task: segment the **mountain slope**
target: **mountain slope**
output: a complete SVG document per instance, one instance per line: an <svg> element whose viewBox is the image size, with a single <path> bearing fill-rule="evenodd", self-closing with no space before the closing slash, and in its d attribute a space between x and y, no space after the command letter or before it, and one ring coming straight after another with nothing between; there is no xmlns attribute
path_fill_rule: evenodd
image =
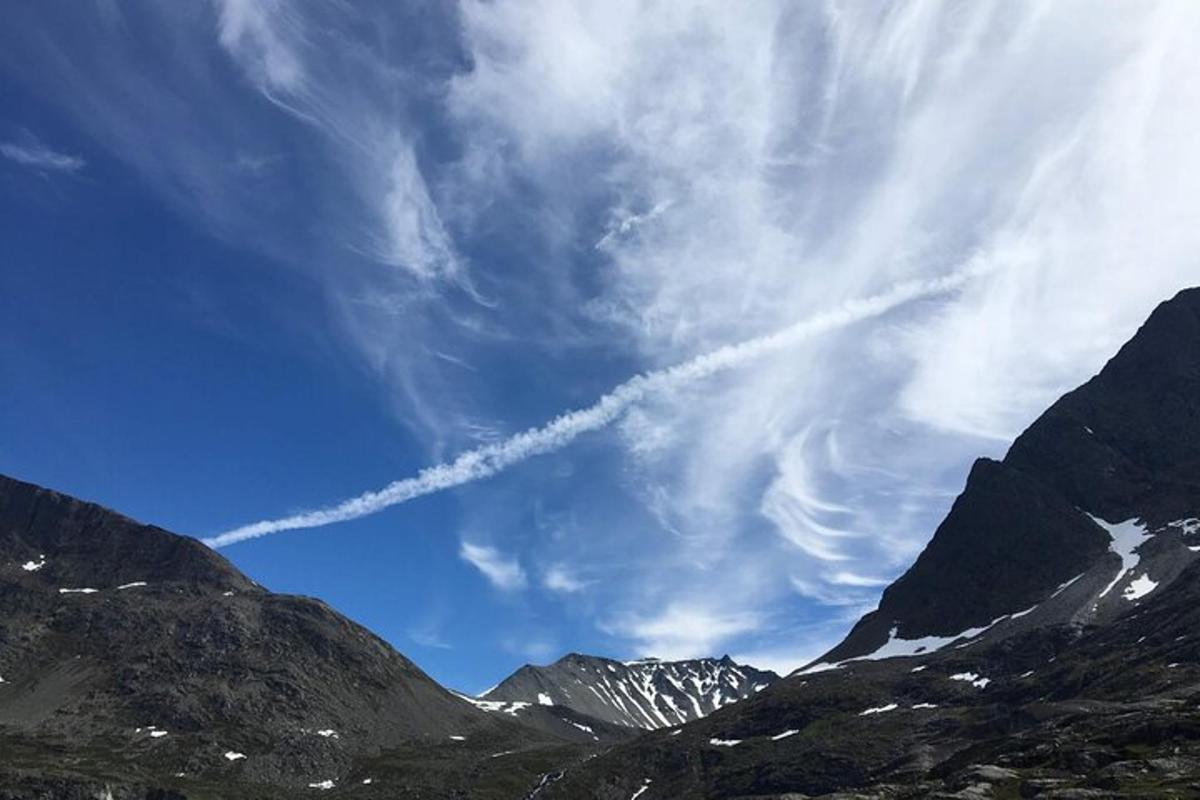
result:
<svg viewBox="0 0 1200 800"><path fill-rule="evenodd" d="M851 662L838 669L783 679L760 694L675 730L654 732L572 769L542 794L546 800L628 800L635 795L641 800L779 800L804 797L852 800L899 800L903 798L1120 798L1195 797L1200 789L1200 631L1200 563L1194 563L1173 587L1117 621L1080 630L1064 626L1040 629L963 649L952 648L920 658Z"/></svg>
<svg viewBox="0 0 1200 800"><path fill-rule="evenodd" d="M702 717L723 706L757 693L779 678L775 673L737 664L729 658L664 661L653 659L625 662L573 653L548 666L524 666L482 697L489 701L515 701L568 707L580 713L615 724L648 729L669 727Z"/></svg>
<svg viewBox="0 0 1200 800"><path fill-rule="evenodd" d="M970 631L991 626L986 635L996 638L1038 625L1105 620L1124 613L1142 589L1161 592L1191 559L1191 520L1200 509L1200 290L1191 289L1160 305L1129 343L1093 378L1055 403L1016 440L1002 462L982 458L974 465L961 496L913 566L884 592L878 610L864 617L846 639L821 660L826 663L945 644Z"/></svg>
<svg viewBox="0 0 1200 800"><path fill-rule="evenodd" d="M1002 462L982 460L974 466L962 494L912 568L885 591L878 609L861 619L844 641L814 665L777 682L760 694L672 732L650 734L568 772L545 795L552 798L776 798L798 794L850 798L985 797L1191 797L1200 791L1200 721L1200 514L1200 290L1191 289L1160 305L1132 340L1092 380L1060 399L1021 436Z"/></svg>
<svg viewBox="0 0 1200 800"><path fill-rule="evenodd" d="M182 789L215 783L230 797L241 783L260 787L241 796L270 796L266 787L306 788L309 783L342 782L381 753L451 747L454 781L496 752L564 742L595 743L593 737L561 720L531 727L514 718L488 714L441 687L382 640L313 599L272 594L256 586L219 555L196 541L137 523L102 507L0 476L0 751L29 755L28 775L44 775L44 761L81 779L107 774L115 785L127 780ZM7 756L0 765L0 785L12 785L21 762Z"/></svg>

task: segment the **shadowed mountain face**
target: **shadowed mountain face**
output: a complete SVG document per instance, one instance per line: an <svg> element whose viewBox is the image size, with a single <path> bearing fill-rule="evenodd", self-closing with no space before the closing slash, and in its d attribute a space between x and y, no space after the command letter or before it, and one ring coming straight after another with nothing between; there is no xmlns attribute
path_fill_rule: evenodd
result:
<svg viewBox="0 0 1200 800"><path fill-rule="evenodd" d="M1016 441L1003 461L977 461L962 494L912 568L884 592L878 609L862 618L845 640L819 661L754 696L675 731L654 732L566 773L544 796L577 800L824 797L837 798L1018 797L1191 797L1200 792L1200 543L1200 290L1191 289L1160 305L1134 338L1092 380L1059 400Z"/></svg>
<svg viewBox="0 0 1200 800"><path fill-rule="evenodd" d="M341 617L316 600L270 594L253 584L218 555L196 541L139 524L96 506L0 477L0 608L0 673L7 681L0 699L0 722L67 736L85 734L97 716L137 726L158 725L170 731L202 733L236 729L238 740L226 743L252 749L256 736L295 735L300 730L336 729L340 738L387 744L414 737L450 734L487 724L487 718L434 683L411 662L368 631Z"/></svg>
<svg viewBox="0 0 1200 800"><path fill-rule="evenodd" d="M1127 589L1138 580L1154 582L1159 592L1191 557L1185 545L1189 520L1200 512L1200 290L1191 288L1159 306L1135 336L1092 380L1061 398L1016 440L1002 462L981 458L972 469L964 490L914 566L884 592L878 610L864 617L845 641L820 660L831 663L907 647L902 643L937 638L952 640L964 632L996 624L987 634L994 637L1037 625L1109 618L1128 610ZM1111 528L1134 519L1140 528L1124 541ZM1046 605L1048 600L1073 578L1076 582ZM1036 607L1038 612L1027 619L1021 612Z"/></svg>
<svg viewBox="0 0 1200 800"><path fill-rule="evenodd" d="M0 753L0 786L15 784L18 751L86 777L101 774L162 785L192 788L186 796L206 796L187 781L212 782L236 796L270 796L267 787L307 788L309 783L344 782L381 753L452 747L455 780L495 752L552 744L595 742L629 734L598 723L587 733L562 715L544 714L528 723L513 716L490 714L446 690L382 640L313 599L267 593L200 542L140 524L103 508L0 476ZM242 795L233 789L242 782L261 787Z"/></svg>
<svg viewBox="0 0 1200 800"><path fill-rule="evenodd" d="M775 673L737 664L729 658L676 661L642 660L627 663L604 658L573 653L548 666L525 665L483 697L490 701L523 701L545 705L560 705L611 723L646 729L669 727L700 718L723 706L756 694L779 678Z"/></svg>

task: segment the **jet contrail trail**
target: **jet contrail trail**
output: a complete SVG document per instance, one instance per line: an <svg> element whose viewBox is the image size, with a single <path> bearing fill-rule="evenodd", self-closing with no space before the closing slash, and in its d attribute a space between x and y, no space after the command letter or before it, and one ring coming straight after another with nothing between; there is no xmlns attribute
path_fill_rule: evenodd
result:
<svg viewBox="0 0 1200 800"><path fill-rule="evenodd" d="M881 315L905 303L955 290L981 273L979 269L966 268L935 279L906 281L874 296L852 300L765 336L722 347L671 367L636 375L587 407L564 413L542 426L519 433L502 442L492 443L464 452L451 461L425 468L414 476L394 482L380 490L368 492L329 507L245 525L203 540L206 545L216 548L278 532L322 526L366 516L422 496L486 478L528 458L562 448L582 434L605 427L620 417L626 410L650 394L666 392L799 343L817 335Z"/></svg>

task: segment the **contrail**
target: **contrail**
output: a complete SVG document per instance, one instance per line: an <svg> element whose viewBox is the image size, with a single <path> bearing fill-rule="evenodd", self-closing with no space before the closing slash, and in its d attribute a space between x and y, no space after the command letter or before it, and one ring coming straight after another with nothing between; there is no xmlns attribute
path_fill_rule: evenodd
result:
<svg viewBox="0 0 1200 800"><path fill-rule="evenodd" d="M282 531L312 528L359 518L423 496L488 477L533 456L561 449L582 434L602 428L617 420L626 410L650 394L670 392L685 384L696 381L797 344L814 336L883 314L905 303L955 290L980 274L980 270L967 268L936 279L905 281L879 294L852 300L771 334L720 348L671 367L640 374L621 384L589 407L566 412L540 427L530 429L501 442L488 444L462 453L453 460L423 469L414 476L399 480L378 491L368 492L326 508L252 523L203 540L206 545L216 548Z"/></svg>

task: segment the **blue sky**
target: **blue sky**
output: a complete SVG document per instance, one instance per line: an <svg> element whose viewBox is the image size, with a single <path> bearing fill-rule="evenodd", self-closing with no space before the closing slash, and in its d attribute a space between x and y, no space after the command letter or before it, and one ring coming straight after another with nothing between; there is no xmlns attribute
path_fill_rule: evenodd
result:
<svg viewBox="0 0 1200 800"><path fill-rule="evenodd" d="M1200 103L1194 47L1200 12L1192 3L1127 4L1096 20L1084 4L877 4L560 2L299 4L221 0L206 4L107 1L14 6L0 32L0 471L102 502L142 520L206 539L238 531L221 551L269 589L316 595L385 637L448 686L480 691L526 661L545 662L573 649L621 657L731 654L777 670L798 665L835 641L921 549L978 455L996 455L1050 400L1096 371L1158 302L1200 276Z"/></svg>

